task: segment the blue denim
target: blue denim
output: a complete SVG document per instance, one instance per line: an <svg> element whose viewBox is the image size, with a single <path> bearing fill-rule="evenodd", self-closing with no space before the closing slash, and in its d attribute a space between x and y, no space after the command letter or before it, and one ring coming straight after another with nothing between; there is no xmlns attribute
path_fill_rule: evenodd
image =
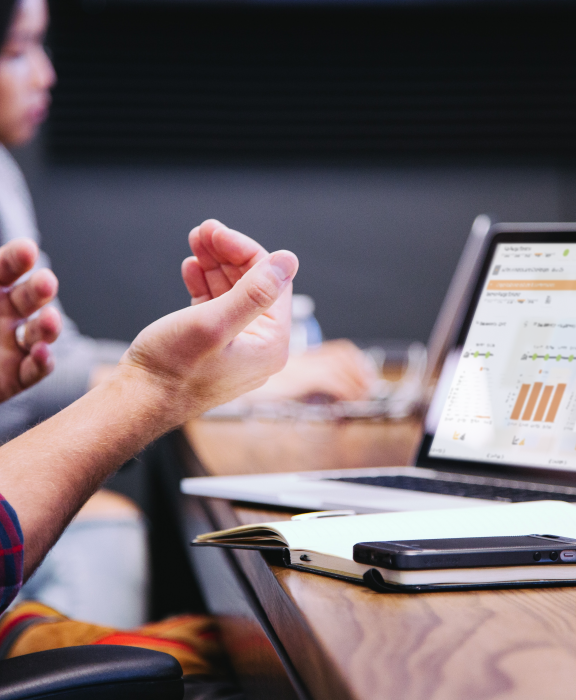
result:
<svg viewBox="0 0 576 700"><path fill-rule="evenodd" d="M79 620L124 629L130 629L146 622L148 609L149 561L146 523L143 517L135 514L116 518L98 518L73 521L33 575L23 587L14 604L28 600L34 600L54 608L64 615Z"/></svg>

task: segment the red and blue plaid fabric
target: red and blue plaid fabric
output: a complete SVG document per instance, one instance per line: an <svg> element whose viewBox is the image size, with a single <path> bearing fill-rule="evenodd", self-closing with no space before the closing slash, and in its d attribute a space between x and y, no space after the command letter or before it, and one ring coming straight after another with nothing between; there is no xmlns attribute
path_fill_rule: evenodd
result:
<svg viewBox="0 0 576 700"><path fill-rule="evenodd" d="M0 493L0 613L2 613L15 597L22 586L23 578L23 536L16 513Z"/></svg>

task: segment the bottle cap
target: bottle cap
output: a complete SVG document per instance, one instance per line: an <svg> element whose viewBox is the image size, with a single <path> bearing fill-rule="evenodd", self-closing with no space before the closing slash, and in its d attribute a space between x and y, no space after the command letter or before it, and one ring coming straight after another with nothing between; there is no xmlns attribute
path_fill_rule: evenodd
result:
<svg viewBox="0 0 576 700"><path fill-rule="evenodd" d="M302 294L293 294L292 301L292 314L293 320L305 320L314 314L315 306L314 300L310 296Z"/></svg>

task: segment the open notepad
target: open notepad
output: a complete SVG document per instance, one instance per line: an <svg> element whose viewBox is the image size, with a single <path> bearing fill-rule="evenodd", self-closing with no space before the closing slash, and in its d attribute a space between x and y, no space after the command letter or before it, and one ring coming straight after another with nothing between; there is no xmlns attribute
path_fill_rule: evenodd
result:
<svg viewBox="0 0 576 700"><path fill-rule="evenodd" d="M362 580L364 573L373 567L353 561L353 546L359 542L464 537L515 536L534 534L547 534L576 538L576 506L566 502L556 501L533 502L458 509L361 515L285 521L242 526L199 536L193 544L281 551L288 566L351 580ZM377 568L384 580L391 584L405 586L431 586L553 581L576 581L576 564L560 564L507 567L490 567L405 571Z"/></svg>

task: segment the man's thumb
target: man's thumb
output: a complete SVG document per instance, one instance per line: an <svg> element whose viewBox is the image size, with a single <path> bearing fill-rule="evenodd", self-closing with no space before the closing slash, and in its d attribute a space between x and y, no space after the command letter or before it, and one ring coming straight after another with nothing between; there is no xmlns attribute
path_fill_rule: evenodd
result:
<svg viewBox="0 0 576 700"><path fill-rule="evenodd" d="M200 305L195 309L205 308L206 313L210 310L210 323L216 323L221 327L227 343L231 340L251 322L272 306L291 282L297 272L299 263L297 257L290 251L282 250L273 253L262 259L241 278L230 291L206 304Z"/></svg>

